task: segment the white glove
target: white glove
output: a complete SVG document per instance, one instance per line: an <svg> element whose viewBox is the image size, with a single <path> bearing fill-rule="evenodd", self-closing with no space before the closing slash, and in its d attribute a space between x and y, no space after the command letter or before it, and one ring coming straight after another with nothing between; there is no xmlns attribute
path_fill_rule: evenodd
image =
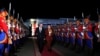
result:
<svg viewBox="0 0 100 56"><path fill-rule="evenodd" d="M65 31L65 29L62 30Z"/></svg>
<svg viewBox="0 0 100 56"><path fill-rule="evenodd" d="M81 31L82 39L84 39L84 33L82 32Z"/></svg>
<svg viewBox="0 0 100 56"><path fill-rule="evenodd" d="M75 37L75 33L73 33L74 38Z"/></svg>
<svg viewBox="0 0 100 56"><path fill-rule="evenodd" d="M15 26L16 25L12 25L13 29Z"/></svg>
<svg viewBox="0 0 100 56"><path fill-rule="evenodd" d="M81 32L81 35L84 36L84 34L85 33Z"/></svg>
<svg viewBox="0 0 100 56"><path fill-rule="evenodd" d="M98 28L100 28L100 25L98 25Z"/></svg>
<svg viewBox="0 0 100 56"><path fill-rule="evenodd" d="M84 27L83 25L83 29L86 29L85 25Z"/></svg>
<svg viewBox="0 0 100 56"><path fill-rule="evenodd" d="M11 35L11 40L13 38Z"/></svg>
<svg viewBox="0 0 100 56"><path fill-rule="evenodd" d="M69 27L68 30L70 30Z"/></svg>
<svg viewBox="0 0 100 56"><path fill-rule="evenodd" d="M77 30L76 26L74 29L77 31Z"/></svg>
<svg viewBox="0 0 100 56"><path fill-rule="evenodd" d="M99 38L99 34L97 34L98 39Z"/></svg>

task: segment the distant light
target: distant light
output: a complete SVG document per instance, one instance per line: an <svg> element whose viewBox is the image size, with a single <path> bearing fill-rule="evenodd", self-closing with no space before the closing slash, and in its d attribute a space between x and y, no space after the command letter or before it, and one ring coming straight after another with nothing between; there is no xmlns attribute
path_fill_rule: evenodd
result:
<svg viewBox="0 0 100 56"><path fill-rule="evenodd" d="M35 19L30 19L31 22L35 21Z"/></svg>

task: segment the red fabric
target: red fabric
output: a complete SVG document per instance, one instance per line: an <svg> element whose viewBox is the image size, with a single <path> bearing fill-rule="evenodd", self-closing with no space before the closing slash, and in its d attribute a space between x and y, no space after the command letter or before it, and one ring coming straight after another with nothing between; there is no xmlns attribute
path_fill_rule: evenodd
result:
<svg viewBox="0 0 100 56"><path fill-rule="evenodd" d="M73 32L75 32L74 26L72 25L71 24L70 29L69 36L71 37Z"/></svg>
<svg viewBox="0 0 100 56"><path fill-rule="evenodd" d="M66 25L65 30L65 35L64 33L65 37L68 37L67 32L68 34L68 27Z"/></svg>
<svg viewBox="0 0 100 56"><path fill-rule="evenodd" d="M41 56L61 56L59 54L52 50L53 51L49 52L46 46L45 46L42 53L41 52Z"/></svg>
<svg viewBox="0 0 100 56"><path fill-rule="evenodd" d="M46 36L46 40L50 40L50 42L53 38L52 36L53 34L52 32L50 37L49 34L48 28L45 33Z"/></svg>
<svg viewBox="0 0 100 56"><path fill-rule="evenodd" d="M98 30L98 25L96 25L94 30L97 32Z"/></svg>
<svg viewBox="0 0 100 56"><path fill-rule="evenodd" d="M1 29L6 33L8 33L8 27L3 17L0 17L0 29Z"/></svg>
<svg viewBox="0 0 100 56"><path fill-rule="evenodd" d="M49 32L47 28L45 34L46 35L47 47L50 48L51 46L51 45L53 38L53 34L52 32L50 37L49 34Z"/></svg>
<svg viewBox="0 0 100 56"><path fill-rule="evenodd" d="M8 31L8 27L3 17L0 17L0 30L3 30L7 35ZM8 38L6 34L5 38L2 43L7 44L8 42Z"/></svg>
<svg viewBox="0 0 100 56"><path fill-rule="evenodd" d="M73 25L70 27L71 31L71 32L75 32L74 26Z"/></svg>
<svg viewBox="0 0 100 56"><path fill-rule="evenodd" d="M65 26L63 31L64 33L64 37L68 36L66 35L67 31L66 33L66 28Z"/></svg>
<svg viewBox="0 0 100 56"><path fill-rule="evenodd" d="M80 36L81 38L80 33L83 32L83 25L79 25L77 28L78 31L77 36L76 38L80 38Z"/></svg>
<svg viewBox="0 0 100 56"><path fill-rule="evenodd" d="M88 31L92 32L92 24L88 24L87 27Z"/></svg>
<svg viewBox="0 0 100 56"><path fill-rule="evenodd" d="M83 27L84 26L80 25L77 27L78 31L78 32L82 32L83 31Z"/></svg>
<svg viewBox="0 0 100 56"><path fill-rule="evenodd" d="M92 24L89 23L86 27L87 30L91 32L92 32ZM89 37L86 31L85 33L85 37L84 35L85 39L89 39Z"/></svg>
<svg viewBox="0 0 100 56"><path fill-rule="evenodd" d="M7 35L8 31L8 27L3 17L0 17L0 30L3 30ZM8 38L6 34L4 41L3 39L3 44L7 44L8 42Z"/></svg>
<svg viewBox="0 0 100 56"><path fill-rule="evenodd" d="M20 31L17 27L16 28L15 26L15 31L18 35Z"/></svg>
<svg viewBox="0 0 100 56"><path fill-rule="evenodd" d="M68 27L64 28L67 30L64 31L68 32Z"/></svg>

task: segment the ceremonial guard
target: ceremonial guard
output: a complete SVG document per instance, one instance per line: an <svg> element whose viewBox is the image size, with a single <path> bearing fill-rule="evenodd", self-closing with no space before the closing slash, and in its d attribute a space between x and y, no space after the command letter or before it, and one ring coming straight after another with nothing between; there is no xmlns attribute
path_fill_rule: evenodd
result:
<svg viewBox="0 0 100 56"><path fill-rule="evenodd" d="M89 19L89 17L86 17L84 20L84 24L83 28L84 30L84 34L85 44L88 50L88 53L86 54L90 54L88 55L92 54L93 48L93 38L92 29L92 25Z"/></svg>
<svg viewBox="0 0 100 56"><path fill-rule="evenodd" d="M64 44L65 38L65 25L63 23L61 26L61 40L62 44Z"/></svg>
<svg viewBox="0 0 100 56"><path fill-rule="evenodd" d="M13 43L13 50L16 51L17 45L16 46L17 37L15 31L15 25L17 20L16 19L15 17L11 22L11 31Z"/></svg>
<svg viewBox="0 0 100 56"><path fill-rule="evenodd" d="M60 36L61 32L61 29L59 28L61 28L59 24L58 23L57 32L58 32L57 35L57 39L60 44L61 42L61 34Z"/></svg>
<svg viewBox="0 0 100 56"><path fill-rule="evenodd" d="M98 22L94 24L96 25L95 26L94 31L97 38L98 39L97 42L100 42L100 39L99 36L100 38L99 34L100 36L99 31L99 27L100 27Z"/></svg>
<svg viewBox="0 0 100 56"><path fill-rule="evenodd" d="M69 24L66 24L65 29L65 41L67 48L69 44Z"/></svg>
<svg viewBox="0 0 100 56"><path fill-rule="evenodd" d="M7 21L8 31L9 35L8 42L7 46L8 44L7 48L7 52L9 56L11 54L11 50L12 42L14 41L12 41L11 28L11 18L13 17L8 17Z"/></svg>
<svg viewBox="0 0 100 56"><path fill-rule="evenodd" d="M93 40L94 46L93 44L94 50L95 51L99 51L100 49L99 50L100 44L100 33L99 35L100 31L99 29L100 25L99 27L99 22L95 22L93 29L94 31L93 32L93 36L94 36Z"/></svg>
<svg viewBox="0 0 100 56"><path fill-rule="evenodd" d="M6 56L7 53L6 52L7 50L6 45L7 47L9 35L7 23L6 25L6 16L8 15L7 11L3 8L1 9L0 10L0 56L3 56L3 51Z"/></svg>
<svg viewBox="0 0 100 56"><path fill-rule="evenodd" d="M15 30L14 28L16 35L16 40L17 38L16 43L18 49L18 47L20 42L20 38L19 33L20 33L19 24L18 20L16 20L15 26Z"/></svg>
<svg viewBox="0 0 100 56"><path fill-rule="evenodd" d="M81 52L82 51L83 43L83 26L80 21L81 20L77 20L76 23L75 31L76 33L76 40L77 48L77 52Z"/></svg>
<svg viewBox="0 0 100 56"><path fill-rule="evenodd" d="M69 40L71 48L71 49L75 48L75 34L74 23L73 25L71 21L69 24L69 29L70 27L69 32Z"/></svg>
<svg viewBox="0 0 100 56"><path fill-rule="evenodd" d="M68 41L67 38L67 28L66 30L67 26L66 24L67 23L63 24L62 32L63 42L65 46L66 46L68 42L66 41Z"/></svg>

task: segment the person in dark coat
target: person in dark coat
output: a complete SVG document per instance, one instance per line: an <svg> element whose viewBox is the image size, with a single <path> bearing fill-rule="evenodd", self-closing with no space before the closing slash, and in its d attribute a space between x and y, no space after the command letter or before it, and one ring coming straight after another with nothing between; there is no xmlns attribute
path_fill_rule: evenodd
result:
<svg viewBox="0 0 100 56"><path fill-rule="evenodd" d="M44 44L45 33L45 29L43 28L43 24L39 24L39 26L40 27L36 28L35 34L37 38L37 43L39 48L40 54L43 50Z"/></svg>

